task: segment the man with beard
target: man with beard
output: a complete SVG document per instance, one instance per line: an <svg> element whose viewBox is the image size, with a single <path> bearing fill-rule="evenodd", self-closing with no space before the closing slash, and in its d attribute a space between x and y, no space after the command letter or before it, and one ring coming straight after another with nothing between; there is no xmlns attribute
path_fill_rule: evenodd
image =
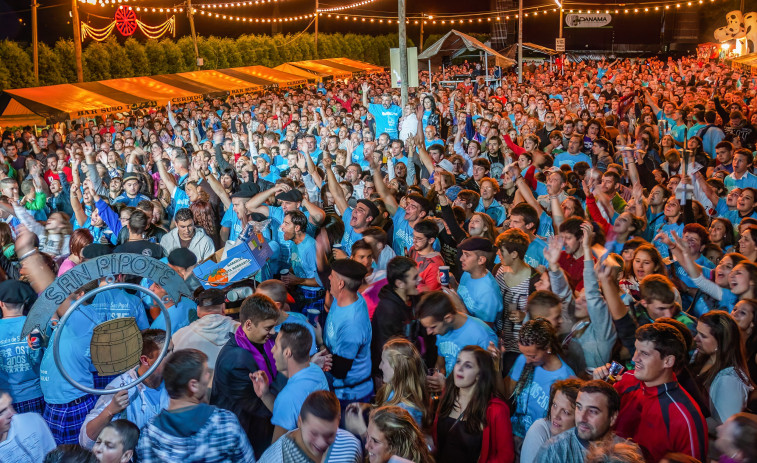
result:
<svg viewBox="0 0 757 463"><path fill-rule="evenodd" d="M580 388L576 400L575 417L576 427L559 434L543 444L536 457L536 463L559 461L566 463L581 463L585 461L586 454L593 444L611 441L615 443L626 443L633 446L640 457L642 452L635 444L615 435L611 429L617 419L620 406L620 397L613 387L606 382L599 380L593 380L586 383Z"/></svg>

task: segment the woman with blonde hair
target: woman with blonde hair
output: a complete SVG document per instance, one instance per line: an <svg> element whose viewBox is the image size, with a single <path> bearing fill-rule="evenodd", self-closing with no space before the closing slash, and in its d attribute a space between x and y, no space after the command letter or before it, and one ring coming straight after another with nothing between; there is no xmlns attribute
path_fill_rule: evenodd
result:
<svg viewBox="0 0 757 463"><path fill-rule="evenodd" d="M379 368L382 372L384 384L378 391L375 402L378 406L398 406L406 410L414 419L419 427L424 428L429 427L432 417L428 410L429 398L425 382L426 374L421 356L415 346L408 340L401 338L395 338L389 340L383 347Z"/></svg>
<svg viewBox="0 0 757 463"><path fill-rule="evenodd" d="M421 431L409 413L403 408L396 406L383 406L376 409L371 413L368 426L365 447L369 463L387 463L393 455L416 463L430 463L434 461L431 456Z"/></svg>

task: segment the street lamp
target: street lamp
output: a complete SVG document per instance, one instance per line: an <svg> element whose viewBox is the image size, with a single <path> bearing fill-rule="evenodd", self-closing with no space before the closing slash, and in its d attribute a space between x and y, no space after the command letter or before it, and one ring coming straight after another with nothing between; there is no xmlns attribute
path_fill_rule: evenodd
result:
<svg viewBox="0 0 757 463"><path fill-rule="evenodd" d="M555 4L559 7L559 36L560 42L563 42L564 47L563 36L563 8L562 4L560 0L554 0ZM564 66L564 56L561 52L560 59L560 69L561 73Z"/></svg>

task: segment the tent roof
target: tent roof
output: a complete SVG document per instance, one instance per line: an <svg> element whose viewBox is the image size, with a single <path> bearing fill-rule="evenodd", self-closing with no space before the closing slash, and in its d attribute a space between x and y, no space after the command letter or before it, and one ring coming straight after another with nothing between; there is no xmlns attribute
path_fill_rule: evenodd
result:
<svg viewBox="0 0 757 463"><path fill-rule="evenodd" d="M526 50L529 50L534 52L544 54L550 56L560 55L560 53L552 49L537 44L524 42L522 47ZM517 55L517 43L499 51L500 53L509 58L515 59Z"/></svg>
<svg viewBox="0 0 757 463"><path fill-rule="evenodd" d="M272 69L275 70L285 72L295 75L299 76L308 80L309 82L322 81L324 77L329 77L328 73L323 72L319 72L311 70L306 70L288 63L284 63Z"/></svg>
<svg viewBox="0 0 757 463"><path fill-rule="evenodd" d="M480 50L490 55L494 58L497 65L502 66L512 66L516 64L515 61L505 57L476 39L468 35L453 29L435 43L428 47L418 56L418 60L429 60L438 65L442 62L443 56L453 56L465 51L469 51Z"/></svg>
<svg viewBox="0 0 757 463"><path fill-rule="evenodd" d="M249 93L272 87L287 87L307 84L305 76L280 71L261 66L249 66L229 69L195 71L176 74L105 80L101 81L7 90L0 95L0 126L38 125L83 117L102 116L108 114L164 105L169 102L180 103L211 97L224 97L230 94ZM313 75L308 73L307 77L314 79ZM294 67L302 73L307 73Z"/></svg>
<svg viewBox="0 0 757 463"><path fill-rule="evenodd" d="M305 70L317 72L336 79L352 78L352 72L336 68L330 65L324 64L320 62L312 60L305 60L307 61L290 62L289 64Z"/></svg>
<svg viewBox="0 0 757 463"><path fill-rule="evenodd" d="M242 73L246 76L245 79L253 78L263 82L270 82L282 87L292 87L306 84L307 80L302 76L276 69L269 68L264 66L257 65L253 66L249 66L222 70L221 72L231 73L229 72Z"/></svg>
<svg viewBox="0 0 757 463"><path fill-rule="evenodd" d="M324 60L327 61L337 63L344 64L355 67L365 70L369 74L380 73L385 72L383 67L378 66L347 58L331 58Z"/></svg>

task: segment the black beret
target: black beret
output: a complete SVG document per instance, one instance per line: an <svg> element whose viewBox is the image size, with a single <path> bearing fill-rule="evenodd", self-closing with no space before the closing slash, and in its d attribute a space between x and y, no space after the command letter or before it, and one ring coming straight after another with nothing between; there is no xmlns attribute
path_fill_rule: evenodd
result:
<svg viewBox="0 0 757 463"><path fill-rule="evenodd" d="M260 192L260 188L257 184L248 182L240 185L240 189L238 191L231 195L231 198L251 198Z"/></svg>
<svg viewBox="0 0 757 463"><path fill-rule="evenodd" d="M253 212L250 216L250 220L251 220L255 222L262 222L268 219L265 215L257 212Z"/></svg>
<svg viewBox="0 0 757 463"><path fill-rule="evenodd" d="M216 288L212 288L202 291L196 298L198 306L201 307L218 306L224 304L226 301L226 296L224 291Z"/></svg>
<svg viewBox="0 0 757 463"><path fill-rule="evenodd" d="M338 259L333 262L331 266L332 270L342 276L358 281L362 281L365 276L368 272L364 265L352 259Z"/></svg>
<svg viewBox="0 0 757 463"><path fill-rule="evenodd" d="M168 256L168 263L172 265L180 267L185 269L191 267L196 264L198 259L195 254L188 249L180 247L171 251Z"/></svg>
<svg viewBox="0 0 757 463"><path fill-rule="evenodd" d="M471 237L464 240L458 245L458 249L462 251L474 251L493 252L493 246L491 241L485 238L479 237Z"/></svg>
<svg viewBox="0 0 757 463"><path fill-rule="evenodd" d="M303 197L302 193L297 189L293 189L286 192L280 193L275 197L278 201L298 202L302 201Z"/></svg>
<svg viewBox="0 0 757 463"><path fill-rule="evenodd" d="M96 258L102 256L111 254L112 250L110 246L105 244L96 243L92 243L84 247L82 251L82 257L87 260Z"/></svg>
<svg viewBox="0 0 757 463"><path fill-rule="evenodd" d="M29 284L16 280L7 280L0 283L0 302L15 304L25 304L33 302L36 298L36 293Z"/></svg>
<svg viewBox="0 0 757 463"><path fill-rule="evenodd" d="M375 220L380 215L380 211L378 207L371 201L367 199L361 199L357 201L358 204L362 204L366 206L369 210L369 216L373 217Z"/></svg>

